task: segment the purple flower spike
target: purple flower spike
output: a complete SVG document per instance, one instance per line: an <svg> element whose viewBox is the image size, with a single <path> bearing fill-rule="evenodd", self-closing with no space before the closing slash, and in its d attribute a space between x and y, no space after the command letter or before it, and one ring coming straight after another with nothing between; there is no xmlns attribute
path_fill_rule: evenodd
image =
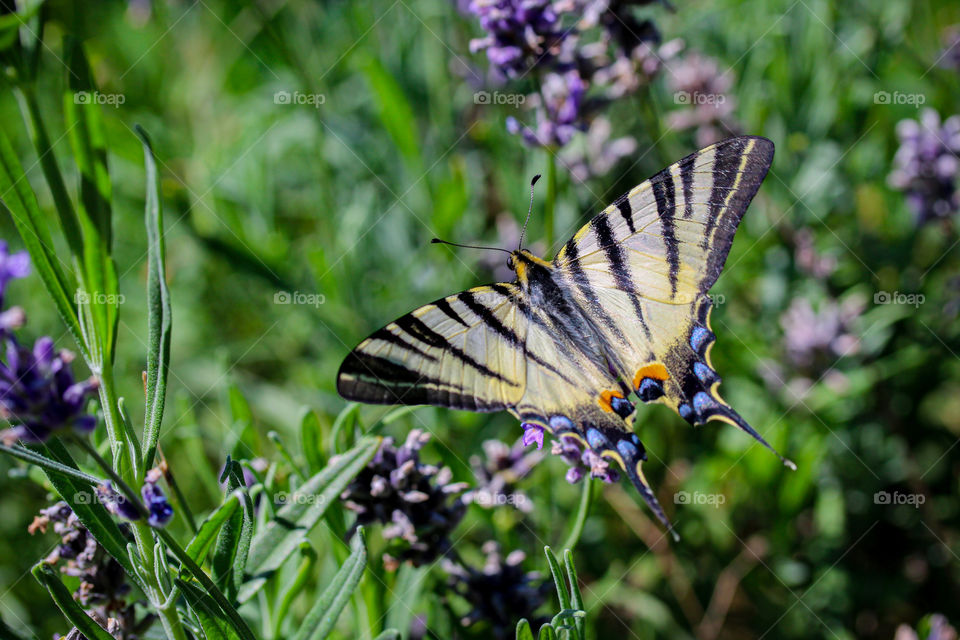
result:
<svg viewBox="0 0 960 640"><path fill-rule="evenodd" d="M11 255L6 241L0 240L0 303L1 305L7 283L11 280L26 277L30 272L30 262L29 255L25 250Z"/></svg>
<svg viewBox="0 0 960 640"><path fill-rule="evenodd" d="M904 191L908 205L912 211L918 226L933 220L948 218L960 209L960 199L956 187L957 176L960 171L960 116L950 117L941 123L940 115L932 109L925 109L918 120L906 119L897 124L897 134L901 144L894 158L894 169L888 177L888 182L892 187Z"/></svg>
<svg viewBox="0 0 960 640"><path fill-rule="evenodd" d="M151 482L148 480L141 489L141 494L144 502L149 512L148 523L153 527L160 528L166 525L171 519L174 512L163 491L155 482Z"/></svg>
<svg viewBox="0 0 960 640"><path fill-rule="evenodd" d="M522 444L526 447L536 443L538 450L542 448L544 440L544 428L538 425L531 423L522 423L521 425L524 430L522 438Z"/></svg>
<svg viewBox="0 0 960 640"><path fill-rule="evenodd" d="M52 340L48 337L39 338L31 350L19 345L12 335L3 335L6 342L6 362L0 362L0 415L13 425L2 434L4 441L46 442L55 432L70 428L81 434L89 434L97 424L94 417L83 413L87 399L98 387L95 379L75 383L70 364L74 356L68 351L55 352Z"/></svg>

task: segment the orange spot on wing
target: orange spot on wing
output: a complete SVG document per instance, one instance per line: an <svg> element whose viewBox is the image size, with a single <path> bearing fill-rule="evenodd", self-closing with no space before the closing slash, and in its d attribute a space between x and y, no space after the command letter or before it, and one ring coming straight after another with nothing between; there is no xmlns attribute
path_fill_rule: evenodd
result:
<svg viewBox="0 0 960 640"><path fill-rule="evenodd" d="M598 402L605 411L614 412L611 402L614 397L624 399L624 397L619 391L602 391Z"/></svg>
<svg viewBox="0 0 960 640"><path fill-rule="evenodd" d="M644 378L651 378L662 381L666 380L670 377L664 365L660 363L653 363L642 366L638 371L633 380L633 387L637 389Z"/></svg>

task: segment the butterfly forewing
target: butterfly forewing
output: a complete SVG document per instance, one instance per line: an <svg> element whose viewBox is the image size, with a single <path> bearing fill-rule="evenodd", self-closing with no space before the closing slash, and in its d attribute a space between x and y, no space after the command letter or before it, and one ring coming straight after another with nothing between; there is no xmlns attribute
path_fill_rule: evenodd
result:
<svg viewBox="0 0 960 640"><path fill-rule="evenodd" d="M341 365L337 381L339 394L347 399L376 404L427 404L476 411L496 411L515 406L525 389L526 361L523 348L526 332L526 320L515 301L515 286L508 283L485 287L479 287L444 298L419 308L389 324L373 334L352 351Z"/></svg>

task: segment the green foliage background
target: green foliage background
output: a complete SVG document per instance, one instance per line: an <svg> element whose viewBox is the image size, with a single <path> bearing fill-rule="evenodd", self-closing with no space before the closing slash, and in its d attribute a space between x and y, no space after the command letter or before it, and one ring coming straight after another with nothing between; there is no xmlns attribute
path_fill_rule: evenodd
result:
<svg viewBox="0 0 960 640"><path fill-rule="evenodd" d="M664 408L639 406L638 429L653 459L645 470L683 539L670 546L631 490L610 485L596 502L575 556L595 637L890 638L896 625L939 611L955 618L960 597L960 325L948 305L960 295L954 280L960 260L956 222L916 229L901 194L887 187L898 120L919 115L912 105L876 104L876 91L918 93L945 117L960 110L960 75L936 66L943 27L960 21L960 7L951 2L715 1L678 2L676 13L649 8L665 38L677 37L733 69L736 115L747 133L769 136L778 146L774 165L742 226L716 292L726 299L712 314L717 343L712 355L728 401L799 467L793 473L738 431L720 424L694 430ZM127 398L140 395L146 333L142 150L131 128L139 122L152 134L161 172L174 325L168 407L160 444L197 512L220 502L216 478L226 456L279 458L268 430L295 444L299 410L306 404L330 419L345 407L333 385L343 355L365 335L414 306L491 278L476 253L428 246L431 236L497 244L495 217L503 211L524 215L529 177L545 170L545 151L527 149L503 127L512 106L474 105L474 89L456 71L486 61L467 52L477 27L445 1L400 0L378 4L201 0L195 3L155 2L146 16L138 4L51 2L39 95L63 167L72 172L58 98L66 81L60 35L81 35L102 93L123 95L123 105L104 107L114 192L115 252L123 295L117 378ZM696 147L691 134L666 130L673 97L660 78L649 93L610 106L617 133L636 136L642 154L583 184L561 171L556 236L565 237L621 193ZM842 391L820 380L800 398L763 381L770 361L794 378L784 354L781 314L797 296L819 301L851 296L868 301L854 328L862 347L831 365L848 379ZM7 459L0 459L0 616L30 624L41 638L66 629L28 568L51 549L52 537L29 537L25 529L46 495ZM470 558L487 538L529 552L531 568L541 568L539 548L562 543L580 495L563 481L564 464L548 458L522 486L535 502L532 514L471 510L456 542ZM458 479L471 479L468 461L490 437L512 442L521 432L513 418L421 408L390 424L386 431L399 437L417 426L436 434L424 455L450 465ZM36 276L11 284L7 300L28 310L31 335L51 334L62 348L71 346ZM0 121L22 157L46 210L53 209L11 91L0 91ZM837 257L839 269L827 280L814 280L797 268L789 239L797 229L810 229L819 251ZM922 306L873 305L879 291L924 294ZM920 507L876 504L877 491L923 494ZM274 103L279 90L324 95L319 106ZM723 505L673 503L680 490L724 495ZM319 306L274 304L279 291L323 295ZM535 201L529 237L543 239L541 190ZM433 611L435 600L426 597L408 604L417 613ZM4 216L0 234L17 246L16 231ZM371 419L384 409L361 409Z"/></svg>

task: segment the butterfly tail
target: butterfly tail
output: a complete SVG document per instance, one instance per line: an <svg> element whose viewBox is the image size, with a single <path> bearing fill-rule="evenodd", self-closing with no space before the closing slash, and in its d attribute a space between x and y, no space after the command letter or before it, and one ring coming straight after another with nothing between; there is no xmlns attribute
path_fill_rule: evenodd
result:
<svg viewBox="0 0 960 640"><path fill-rule="evenodd" d="M657 518L671 534L674 540L678 541L679 537L652 490L647 482L642 470L642 464L646 459L645 449L635 434L621 437L615 444L617 456L612 456L622 468L640 495Z"/></svg>
<svg viewBox="0 0 960 640"><path fill-rule="evenodd" d="M704 418L722 421L737 427L751 436L758 442L776 455L784 465L792 470L796 470L796 464L782 455L775 449L748 423L735 411L723 402L719 401L716 408L711 410Z"/></svg>

